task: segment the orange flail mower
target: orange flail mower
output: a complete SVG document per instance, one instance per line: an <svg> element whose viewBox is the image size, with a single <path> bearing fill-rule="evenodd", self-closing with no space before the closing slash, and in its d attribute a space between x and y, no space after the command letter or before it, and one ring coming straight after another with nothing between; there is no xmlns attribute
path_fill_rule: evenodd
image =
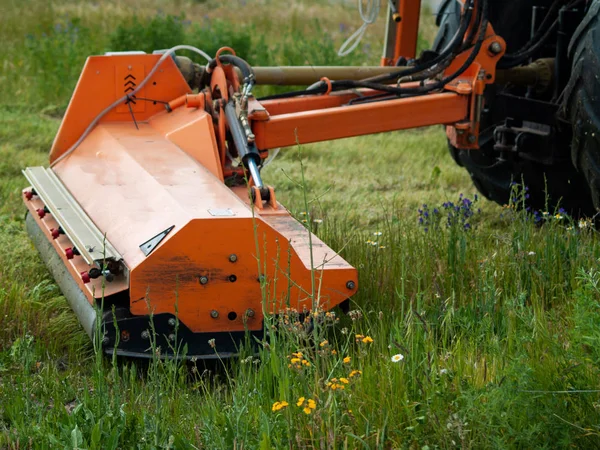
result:
<svg viewBox="0 0 600 450"><path fill-rule="evenodd" d="M178 49L197 50L183 45L160 54L120 53L88 58L50 153L49 168L33 167L23 170L31 185L22 191L28 212L27 226L35 244L89 336L94 339L98 329L105 352L147 357L153 338L164 354L173 354L187 344L187 356L203 358L233 356L248 332L261 337L264 317L290 307L299 311L330 310L354 295L358 287L357 270L289 214L276 200L276 188L262 184L260 169L272 148L438 124L445 125L450 142L459 149L478 149L484 89L496 81L496 64L504 53L505 44L481 14L475 14L478 2L468 2L464 19L469 21L461 47L441 71L429 75L389 65L402 55L415 56L419 2L401 2L402 22L392 15L388 38L391 50L380 68L311 68L310 74L300 68L252 68L230 49L222 49L204 68L174 54ZM275 78L283 84L315 83L309 90L258 100L252 95L252 86L271 82ZM208 342L215 338L216 352Z"/></svg>

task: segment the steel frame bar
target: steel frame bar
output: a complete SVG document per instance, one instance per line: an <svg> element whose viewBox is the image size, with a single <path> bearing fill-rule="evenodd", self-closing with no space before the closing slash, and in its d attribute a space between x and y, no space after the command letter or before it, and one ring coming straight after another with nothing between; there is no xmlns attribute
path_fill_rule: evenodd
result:
<svg viewBox="0 0 600 450"><path fill-rule="evenodd" d="M399 17L399 21L395 22L389 8L387 17L385 46L381 64L383 66L395 65L399 57L415 58L416 54L418 37L419 24L421 5L421 0L392 0L395 4ZM386 7L388 2L385 0Z"/></svg>
<svg viewBox="0 0 600 450"><path fill-rule="evenodd" d="M392 100L347 106L339 106L322 109L304 111L270 116L267 120L253 122L253 131L256 137L256 145L261 150L336 139L355 136L441 124L452 124L469 118L469 96L452 93L439 93L420 97ZM303 98L305 102L312 102L310 98Z"/></svg>

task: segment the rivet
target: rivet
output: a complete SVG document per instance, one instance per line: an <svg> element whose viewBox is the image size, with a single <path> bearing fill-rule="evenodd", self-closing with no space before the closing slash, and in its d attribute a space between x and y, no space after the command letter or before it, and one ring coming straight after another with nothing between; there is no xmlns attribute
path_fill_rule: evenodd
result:
<svg viewBox="0 0 600 450"><path fill-rule="evenodd" d="M103 345L108 345L110 341L109 337L108 336L104 336L102 341Z"/></svg>
<svg viewBox="0 0 600 450"><path fill-rule="evenodd" d="M354 289L356 285L354 281L348 281L346 284L347 289L353 290Z"/></svg>
<svg viewBox="0 0 600 450"><path fill-rule="evenodd" d="M200 282L200 284L204 285L208 283L208 277L206 276L201 276L199 280Z"/></svg>
<svg viewBox="0 0 600 450"><path fill-rule="evenodd" d="M233 263L235 263L237 260L238 259L236 254L231 254L229 257L229 261Z"/></svg>
<svg viewBox="0 0 600 450"><path fill-rule="evenodd" d="M143 332L142 330L141 337L143 339L149 339L149 334L148 330L144 330Z"/></svg>
<svg viewBox="0 0 600 450"><path fill-rule="evenodd" d="M172 327L174 327L176 324L176 320L175 318L172 318L168 319L168 325Z"/></svg>
<svg viewBox="0 0 600 450"><path fill-rule="evenodd" d="M219 317L219 312L215 310L212 310L210 313L211 317L215 319Z"/></svg>
<svg viewBox="0 0 600 450"><path fill-rule="evenodd" d="M247 309L246 314L246 316L251 318L255 316L255 311L252 309Z"/></svg>

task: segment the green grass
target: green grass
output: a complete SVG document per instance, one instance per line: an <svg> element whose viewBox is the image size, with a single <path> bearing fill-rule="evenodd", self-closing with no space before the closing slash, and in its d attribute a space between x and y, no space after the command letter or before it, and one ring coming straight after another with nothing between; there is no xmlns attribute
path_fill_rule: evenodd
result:
<svg viewBox="0 0 600 450"><path fill-rule="evenodd" d="M371 136L284 149L263 174L276 189L279 200L315 227L317 234L359 269L359 293L352 299L350 315L318 313L315 329L306 330L292 310L265 324L269 334L256 356L246 349L240 358L205 366L199 361L185 365L156 359L143 363L104 358L95 352L26 236L20 191L26 182L19 171L27 165L44 164L73 80L91 47L104 49L118 25L154 20L157 5L162 5L164 15L184 10L197 25L207 13L223 27L226 38L243 31L227 22L226 6L216 2L109 2L98 8L87 2L33 2L30 9L9 1L4 6L0 31L5 49L0 78L0 365L0 448L411 448L597 448L600 435L600 275L597 270L600 252L596 231L552 214L540 228L529 214L478 200L467 231L460 219L447 226L443 202L456 202L462 192L473 200L474 189L466 173L447 154L443 132L437 128ZM273 20L287 20L307 36L319 27L340 44L339 23L356 17L350 6L326 6L306 0L285 11L267 0L244 5L248 30L267 30L248 46L250 54L264 44L275 63L299 56L291 42L274 40ZM50 29L67 14L89 30L89 40L71 47L55 36L31 54L25 47L27 34ZM306 38L300 47L325 57L321 39ZM439 219L419 226L419 208L431 216L439 208ZM288 405L273 412L274 403L286 401ZM390 360L396 353L404 356L400 363ZM304 412L310 398L315 407Z"/></svg>

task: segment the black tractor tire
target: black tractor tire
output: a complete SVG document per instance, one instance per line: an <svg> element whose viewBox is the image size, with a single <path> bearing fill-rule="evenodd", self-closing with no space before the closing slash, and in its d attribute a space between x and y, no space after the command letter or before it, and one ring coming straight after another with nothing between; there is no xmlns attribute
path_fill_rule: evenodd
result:
<svg viewBox="0 0 600 450"><path fill-rule="evenodd" d="M570 43L569 51L572 61L572 68L571 77L565 90L564 101L564 107L565 119L572 124L573 136L571 147L571 156L573 164L583 176L588 184L596 211L600 210L600 0L594 0L584 19L577 29Z"/></svg>
<svg viewBox="0 0 600 450"><path fill-rule="evenodd" d="M593 214L592 202L585 181L572 165L568 156L551 165L521 158L517 154L510 159L500 160L498 152L494 150L494 130L503 118L494 113L494 101L498 93L505 92L512 93L498 86L487 86L485 97L485 106L481 120L480 150L464 150L458 149L449 144L449 150L455 162L467 170L475 186L486 198L502 205L509 204L514 182L528 187L527 206L535 210L552 212L562 207L575 217ZM496 32L506 41L508 51L515 51L523 46L530 38L529 34L532 2L528 0L509 0L500 2L490 2L490 21ZM440 28L432 49L439 52L449 43L459 26L460 16L460 4L455 0L446 0L438 10L437 23ZM543 4L543 0L536 2Z"/></svg>

